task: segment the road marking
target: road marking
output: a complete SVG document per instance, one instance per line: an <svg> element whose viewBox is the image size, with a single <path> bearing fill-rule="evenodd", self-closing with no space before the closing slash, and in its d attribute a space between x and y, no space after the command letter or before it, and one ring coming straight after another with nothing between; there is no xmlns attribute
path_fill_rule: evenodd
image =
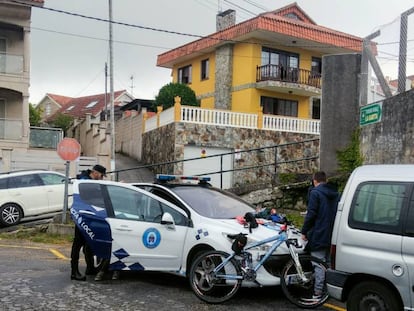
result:
<svg viewBox="0 0 414 311"><path fill-rule="evenodd" d="M50 252L60 259L65 260L69 260L69 258L68 258L60 252L58 250L52 249L48 249Z"/></svg>
<svg viewBox="0 0 414 311"><path fill-rule="evenodd" d="M70 260L67 257L57 250L55 249L42 247L28 246L20 246L14 245L0 244L0 247L20 248L31 249L42 250L46 250L50 252L55 256L60 259L65 260Z"/></svg>
<svg viewBox="0 0 414 311"><path fill-rule="evenodd" d="M326 303L325 302L324 306L337 311L345 311L347 310L343 308L332 304Z"/></svg>

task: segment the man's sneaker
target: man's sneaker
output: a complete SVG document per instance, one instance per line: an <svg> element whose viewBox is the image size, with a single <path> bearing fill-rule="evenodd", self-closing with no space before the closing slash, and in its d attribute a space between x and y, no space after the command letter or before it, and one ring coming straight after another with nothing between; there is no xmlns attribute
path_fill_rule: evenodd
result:
<svg viewBox="0 0 414 311"><path fill-rule="evenodd" d="M301 300L308 303L317 303L324 297L321 295L317 295L313 294L311 298L302 298Z"/></svg>
<svg viewBox="0 0 414 311"><path fill-rule="evenodd" d="M94 279L96 281L102 281L104 278L104 273L105 275L104 271L99 271L96 275Z"/></svg>
<svg viewBox="0 0 414 311"><path fill-rule="evenodd" d="M120 276L120 272L118 271L113 271L112 278L112 280L119 280Z"/></svg>

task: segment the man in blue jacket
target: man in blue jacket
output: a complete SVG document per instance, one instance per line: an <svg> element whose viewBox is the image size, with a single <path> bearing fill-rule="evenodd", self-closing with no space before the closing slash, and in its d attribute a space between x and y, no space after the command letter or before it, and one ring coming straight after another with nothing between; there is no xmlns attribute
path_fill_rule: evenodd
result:
<svg viewBox="0 0 414 311"><path fill-rule="evenodd" d="M307 247L310 251L312 256L320 259L326 262L329 267L330 261L330 249L332 233L335 218L339 199L339 193L331 186L327 184L326 172L320 171L313 174L313 182L314 186L310 191L307 212L302 229L302 239L308 242ZM317 299L322 295L325 279L325 272L315 266L315 275L314 298Z"/></svg>

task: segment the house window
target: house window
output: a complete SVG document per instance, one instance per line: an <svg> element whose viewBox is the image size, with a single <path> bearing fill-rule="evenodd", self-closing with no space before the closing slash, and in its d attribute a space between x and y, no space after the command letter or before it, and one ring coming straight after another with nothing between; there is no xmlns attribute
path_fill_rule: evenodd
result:
<svg viewBox="0 0 414 311"><path fill-rule="evenodd" d="M0 139L4 139L5 137L5 121L6 107L6 103L5 99L0 99Z"/></svg>
<svg viewBox="0 0 414 311"><path fill-rule="evenodd" d="M51 115L51 103L47 102L49 103L46 103L45 111L45 115L47 116Z"/></svg>
<svg viewBox="0 0 414 311"><path fill-rule="evenodd" d="M93 101L89 103L85 108L91 108L95 106L98 102L99 101Z"/></svg>
<svg viewBox="0 0 414 311"><path fill-rule="evenodd" d="M267 97L262 96L261 99L261 105L263 109L263 113L265 114L282 115L286 116L297 117L298 115L298 102L296 101Z"/></svg>
<svg viewBox="0 0 414 311"><path fill-rule="evenodd" d="M284 80L292 82L296 82L298 78L299 60L299 56L298 54L285 51L276 50L264 47L263 46L261 56L261 71L262 69L261 76L266 77L273 78L277 80Z"/></svg>
<svg viewBox="0 0 414 311"><path fill-rule="evenodd" d="M321 102L319 98L313 98L312 103L312 119L320 119L320 102Z"/></svg>
<svg viewBox="0 0 414 311"><path fill-rule="evenodd" d="M5 117L6 105L6 103L5 99L0 99L0 119L4 119Z"/></svg>
<svg viewBox="0 0 414 311"><path fill-rule="evenodd" d="M201 61L201 80L205 80L209 78L209 59L206 59Z"/></svg>
<svg viewBox="0 0 414 311"><path fill-rule="evenodd" d="M178 83L190 84L192 81L192 66L190 65L188 66L182 67L178 69Z"/></svg>
<svg viewBox="0 0 414 311"><path fill-rule="evenodd" d="M6 39L2 38L0 38L0 71L1 73L5 73L6 71Z"/></svg>
<svg viewBox="0 0 414 311"><path fill-rule="evenodd" d="M311 71L312 73L321 74L322 70L322 62L321 58L312 57L312 66Z"/></svg>

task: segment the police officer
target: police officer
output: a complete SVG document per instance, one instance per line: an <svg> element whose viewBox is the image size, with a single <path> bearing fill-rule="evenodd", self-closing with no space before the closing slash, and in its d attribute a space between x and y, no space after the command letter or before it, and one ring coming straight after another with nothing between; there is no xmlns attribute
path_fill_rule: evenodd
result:
<svg viewBox="0 0 414 311"><path fill-rule="evenodd" d="M86 277L79 272L79 259L80 249L83 248L83 250L87 267L85 273L87 275L93 275L97 273L97 272L94 266L94 259L93 254L90 248L86 242L81 232L75 224L74 238L71 251L71 280L85 281ZM83 171L78 175L77 174L77 179L90 179L99 180L103 179L106 175L106 168L103 166L98 164L93 166L92 170L88 169Z"/></svg>

